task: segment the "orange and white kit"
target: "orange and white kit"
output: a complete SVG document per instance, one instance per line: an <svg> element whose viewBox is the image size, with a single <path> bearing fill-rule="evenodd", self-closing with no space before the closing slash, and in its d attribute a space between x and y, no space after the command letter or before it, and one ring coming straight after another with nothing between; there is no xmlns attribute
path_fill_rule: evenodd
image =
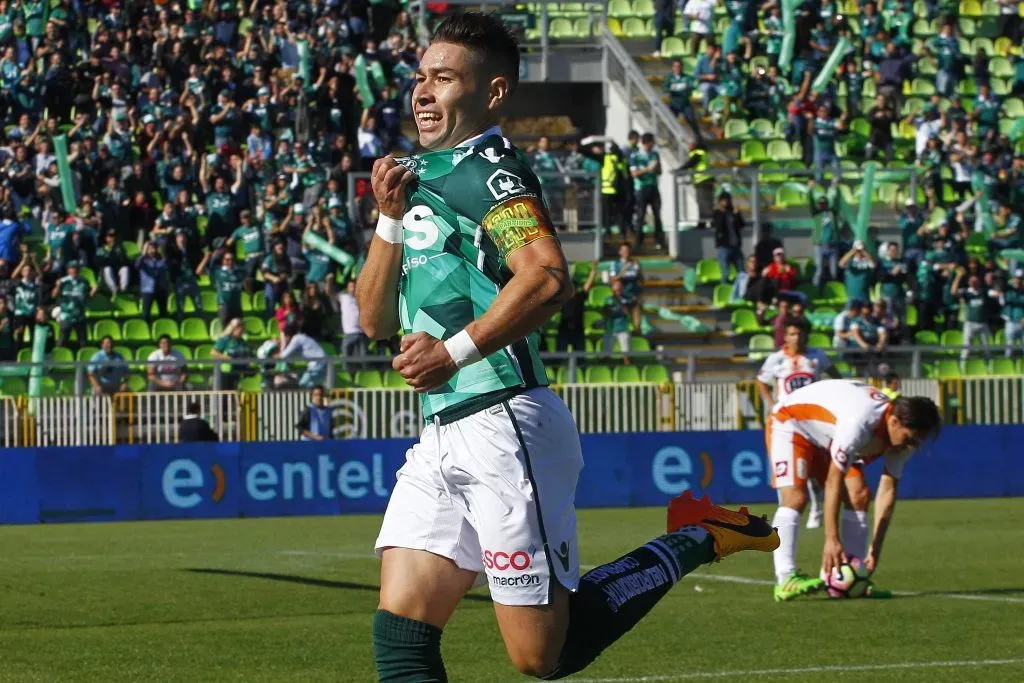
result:
<svg viewBox="0 0 1024 683"><path fill-rule="evenodd" d="M789 486L803 487L811 477L823 485L831 461L849 477L863 477L862 466L884 455L887 473L898 479L910 454L904 451L888 453L892 449L885 421L892 409L892 404L886 396L870 385L847 380L825 380L808 385L789 394L775 404L766 428L766 444L772 468L772 486L777 489Z"/></svg>
<svg viewBox="0 0 1024 683"><path fill-rule="evenodd" d="M776 351L766 358L757 375L757 380L766 385L775 385L777 400L797 390L820 380L822 373L834 364L824 351L817 349L809 349L803 354L791 354L783 350Z"/></svg>

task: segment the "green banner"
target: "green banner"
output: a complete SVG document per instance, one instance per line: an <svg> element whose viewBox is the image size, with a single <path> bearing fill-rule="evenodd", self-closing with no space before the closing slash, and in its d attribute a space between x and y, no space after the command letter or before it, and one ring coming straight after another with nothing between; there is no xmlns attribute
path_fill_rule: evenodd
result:
<svg viewBox="0 0 1024 683"><path fill-rule="evenodd" d="M813 82L811 88L813 92L820 93L828 84L833 74L850 49L850 42L848 38L844 36L838 42L824 65L818 75Z"/></svg>
<svg viewBox="0 0 1024 683"><path fill-rule="evenodd" d="M374 86L378 92L382 92L387 85L386 77L382 66L379 61L375 60L370 64L370 73Z"/></svg>
<svg viewBox="0 0 1024 683"><path fill-rule="evenodd" d="M64 209L67 213L72 214L77 210L77 196L72 172L68 160L67 139L65 133L54 138L54 150L57 162L60 181L61 192Z"/></svg>
<svg viewBox="0 0 1024 683"><path fill-rule="evenodd" d="M335 246L315 233L310 232L306 232L303 237L303 243L310 247L324 254L339 264L343 267L342 276L346 277L348 273L355 264L355 260L353 256L341 249Z"/></svg>
<svg viewBox="0 0 1024 683"><path fill-rule="evenodd" d="M796 28L795 23L795 9L801 0L782 0L782 19L784 35L779 54L778 65L781 72L788 73L791 67L795 43Z"/></svg>
<svg viewBox="0 0 1024 683"><path fill-rule="evenodd" d="M45 361L46 357L46 348L48 337L52 332L52 328L48 325L37 325L34 327L32 343L32 361L34 364L30 371L29 388L29 396L36 397L40 396L41 386L41 379L43 375L43 367L39 364Z"/></svg>
<svg viewBox="0 0 1024 683"><path fill-rule="evenodd" d="M856 222L854 226L854 234L857 239L868 242L868 231L871 215L872 197L875 173L877 166L877 162L872 161L865 164L863 168L863 174L858 213Z"/></svg>
<svg viewBox="0 0 1024 683"><path fill-rule="evenodd" d="M362 100L363 109L375 105L375 99L372 88L370 87L365 56L361 54L354 59L355 75L357 90Z"/></svg>
<svg viewBox="0 0 1024 683"><path fill-rule="evenodd" d="M297 50L299 58L299 75L302 77L305 87L309 87L311 83L310 74L310 62L309 45L308 41L302 40L297 42Z"/></svg>

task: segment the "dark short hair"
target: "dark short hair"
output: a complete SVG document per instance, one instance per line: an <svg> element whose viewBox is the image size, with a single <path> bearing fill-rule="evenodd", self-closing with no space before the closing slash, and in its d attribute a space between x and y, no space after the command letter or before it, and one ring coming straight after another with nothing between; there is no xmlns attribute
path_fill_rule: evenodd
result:
<svg viewBox="0 0 1024 683"><path fill-rule="evenodd" d="M185 412L189 414L198 414L200 411L200 405L198 401L194 400L191 400L186 403Z"/></svg>
<svg viewBox="0 0 1024 683"><path fill-rule="evenodd" d="M108 334L103 336L100 341L101 345L104 341L109 340L112 344L114 340L112 336Z"/></svg>
<svg viewBox="0 0 1024 683"><path fill-rule="evenodd" d="M914 397L899 397L893 401L893 414L902 425L912 430L922 432L926 439L932 439L937 437L941 431L942 421L937 405L930 398L918 396Z"/></svg>
<svg viewBox="0 0 1024 683"><path fill-rule="evenodd" d="M654 144L655 141L652 133L644 133L641 137L641 144Z"/></svg>
<svg viewBox="0 0 1024 683"><path fill-rule="evenodd" d="M449 43L473 49L483 54L488 67L508 80L510 94L517 88L519 80L520 54L518 42L501 18L494 13L469 11L455 13L441 23L433 35L432 41Z"/></svg>
<svg viewBox="0 0 1024 683"><path fill-rule="evenodd" d="M162 342L166 339L170 344L172 342L171 337L167 334L162 334L158 339L158 343Z"/></svg>
<svg viewBox="0 0 1024 683"><path fill-rule="evenodd" d="M635 130L630 130L628 133L628 138L635 138L633 137L639 138L640 136L639 132Z"/></svg>
<svg viewBox="0 0 1024 683"><path fill-rule="evenodd" d="M893 370L889 370L888 372L884 373L883 377L883 381L888 384L889 383L900 380L900 376L897 372Z"/></svg>

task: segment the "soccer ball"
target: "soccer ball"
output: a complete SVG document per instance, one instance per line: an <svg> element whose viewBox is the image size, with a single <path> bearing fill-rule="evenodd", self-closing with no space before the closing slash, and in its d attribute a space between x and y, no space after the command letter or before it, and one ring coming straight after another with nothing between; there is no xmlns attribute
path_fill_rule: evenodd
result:
<svg viewBox="0 0 1024 683"><path fill-rule="evenodd" d="M825 580L826 593L833 598L854 598L863 597L867 591L869 584L869 572L860 559L856 557L850 557L847 562L834 569L831 574Z"/></svg>

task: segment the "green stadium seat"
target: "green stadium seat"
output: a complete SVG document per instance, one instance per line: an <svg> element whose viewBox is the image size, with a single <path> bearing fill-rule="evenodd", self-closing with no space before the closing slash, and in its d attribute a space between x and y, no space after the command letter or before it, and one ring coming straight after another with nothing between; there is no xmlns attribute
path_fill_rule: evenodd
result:
<svg viewBox="0 0 1024 683"><path fill-rule="evenodd" d="M748 125L746 121L742 119L731 119L726 122L724 133L725 139L734 140L746 138L748 135Z"/></svg>
<svg viewBox="0 0 1024 683"><path fill-rule="evenodd" d="M383 382L380 373L374 369L364 369L356 372L354 376L354 383L358 386L364 388L383 388Z"/></svg>
<svg viewBox="0 0 1024 683"><path fill-rule="evenodd" d="M687 44L680 38L673 35L663 39L661 51L662 56L670 58L682 57L688 54L688 49Z"/></svg>
<svg viewBox="0 0 1024 683"><path fill-rule="evenodd" d="M209 335L210 339L215 339L220 335L223 330L223 326L219 318L215 318L210 321L208 328Z"/></svg>
<svg viewBox="0 0 1024 683"><path fill-rule="evenodd" d="M731 317L731 326L733 331L739 334L759 333L764 328L758 322L755 313L748 309L740 309L733 311Z"/></svg>
<svg viewBox="0 0 1024 683"><path fill-rule="evenodd" d="M960 17L979 17L983 16L981 3L976 0L964 0L960 3L959 10Z"/></svg>
<svg viewBox="0 0 1024 683"><path fill-rule="evenodd" d="M404 378L396 371L391 368L384 373L383 382L384 388L411 390L411 387L406 382Z"/></svg>
<svg viewBox="0 0 1024 683"><path fill-rule="evenodd" d="M27 384L25 379L20 377L5 377L0 380L0 386L2 386L2 393L9 396L16 396L28 394Z"/></svg>
<svg viewBox="0 0 1024 683"><path fill-rule="evenodd" d="M591 365L586 368L584 372L584 382L588 384L609 384L613 383L613 378L611 370L608 366L602 365Z"/></svg>
<svg viewBox="0 0 1024 683"><path fill-rule="evenodd" d="M113 298L112 305L115 311L115 317L122 318L136 317L140 315L140 306L136 299L123 294L120 294Z"/></svg>
<svg viewBox="0 0 1024 683"><path fill-rule="evenodd" d="M941 334L940 341L940 345L944 347L945 352L952 354L959 353L964 344L963 335L961 330L946 330Z"/></svg>
<svg viewBox="0 0 1024 683"><path fill-rule="evenodd" d="M573 22L573 37L579 39L590 38L593 34L593 23L589 17L578 17Z"/></svg>
<svg viewBox="0 0 1024 683"><path fill-rule="evenodd" d="M921 37L926 37L934 35L931 31L930 24L927 19L917 19L913 25L914 35Z"/></svg>
<svg viewBox="0 0 1024 683"><path fill-rule="evenodd" d="M991 80L991 89L994 94L1001 97L1005 97L1009 95L1011 90L1009 82L1005 79L994 77Z"/></svg>
<svg viewBox="0 0 1024 683"><path fill-rule="evenodd" d="M263 340L268 338L265 323L261 318L254 316L246 316L242 318L246 337L256 340ZM275 323L276 326L276 318Z"/></svg>
<svg viewBox="0 0 1024 683"><path fill-rule="evenodd" d="M81 346L78 350L76 357L77 363L86 362L90 360L94 354L100 350L98 346Z"/></svg>
<svg viewBox="0 0 1024 683"><path fill-rule="evenodd" d="M262 393L262 378L259 376L247 376L240 379L237 386L238 391L246 393Z"/></svg>
<svg viewBox="0 0 1024 683"><path fill-rule="evenodd" d="M640 336L633 336L630 340L630 351L639 353L640 352L648 352L652 351L649 340L644 337Z"/></svg>
<svg viewBox="0 0 1024 683"><path fill-rule="evenodd" d="M716 308L725 308L729 307L731 303L730 299L732 290L732 286L728 284L719 284L714 287L713 294L713 306Z"/></svg>
<svg viewBox="0 0 1024 683"><path fill-rule="evenodd" d="M767 334L755 334L748 340L748 354L751 360L762 360L775 351L776 349L773 337Z"/></svg>
<svg viewBox="0 0 1024 683"><path fill-rule="evenodd" d="M822 297L821 304L826 305L830 305L845 306L848 296L844 282L837 281L829 281L825 283Z"/></svg>
<svg viewBox="0 0 1024 683"><path fill-rule="evenodd" d="M216 292L210 291L200 291L200 300L204 312L212 313L217 311L218 309Z"/></svg>
<svg viewBox="0 0 1024 683"><path fill-rule="evenodd" d="M97 280L95 272L90 267L86 266L82 266L79 270L80 276L84 279L89 283L90 287L95 287Z"/></svg>
<svg viewBox="0 0 1024 683"><path fill-rule="evenodd" d="M206 342L210 340L207 324L201 319L192 317L184 319L181 325L181 338L186 341L195 342Z"/></svg>
<svg viewBox="0 0 1024 683"><path fill-rule="evenodd" d="M584 310L584 333L587 335L603 335L605 331L604 326L604 317L600 312Z"/></svg>
<svg viewBox="0 0 1024 683"><path fill-rule="evenodd" d="M1000 376L1009 376L1016 375L1017 371L1013 359L1002 357L992 360L992 374Z"/></svg>
<svg viewBox="0 0 1024 683"><path fill-rule="evenodd" d="M994 56L996 52L992 40L986 37L975 37L972 41L972 53L976 54L979 50L983 51L990 57ZM990 74L997 77L1003 77L1003 74ZM991 71L991 64L990 66L990 73ZM1012 73L1010 75L1012 78Z"/></svg>
<svg viewBox="0 0 1024 683"><path fill-rule="evenodd" d="M806 206L807 204L807 195L798 189L787 184L780 186L776 193L776 205L784 208Z"/></svg>
<svg viewBox="0 0 1024 683"><path fill-rule="evenodd" d="M608 17L606 21L606 26L611 33L618 38L622 38L625 37L621 23L618 18Z"/></svg>
<svg viewBox="0 0 1024 683"><path fill-rule="evenodd" d="M183 313L188 314L195 314L196 312L195 305L191 298L186 298L184 302L184 308ZM171 295L168 299L168 313L173 314L177 314L177 297Z"/></svg>
<svg viewBox="0 0 1024 683"><path fill-rule="evenodd" d="M919 312L917 306L913 304L908 304L906 308L905 319L905 324L910 327L917 327L919 320Z"/></svg>
<svg viewBox="0 0 1024 683"><path fill-rule="evenodd" d="M623 384L624 383L637 383L641 382L641 378L640 371L636 365L619 365L614 367L613 374L613 379L615 383Z"/></svg>
<svg viewBox="0 0 1024 683"><path fill-rule="evenodd" d="M136 260L140 255L141 251L137 243L133 242L123 242L122 244L127 258L132 261Z"/></svg>
<svg viewBox="0 0 1024 683"><path fill-rule="evenodd" d="M961 17L958 21L960 33L962 37L968 39L972 38L975 34L977 27L974 19L969 17Z"/></svg>
<svg viewBox="0 0 1024 683"><path fill-rule="evenodd" d="M741 149L740 160L746 163L757 163L767 159L765 147L761 141L757 140L747 140L742 145Z"/></svg>
<svg viewBox="0 0 1024 683"><path fill-rule="evenodd" d="M939 337L934 331L928 330L918 330L914 336L914 341L915 345L932 346L937 346L939 343Z"/></svg>
<svg viewBox="0 0 1024 683"><path fill-rule="evenodd" d="M655 8L653 0L633 0L632 13L636 16L647 18L653 16L655 12Z"/></svg>
<svg viewBox="0 0 1024 683"><path fill-rule="evenodd" d="M122 339L121 327L113 320L107 320L98 320L94 326L91 340L98 342L105 336L110 335L116 342Z"/></svg>
<svg viewBox="0 0 1024 683"><path fill-rule="evenodd" d="M649 36L646 24L642 19L635 17L627 17L622 23L624 35L628 38L642 38Z"/></svg>
<svg viewBox="0 0 1024 683"><path fill-rule="evenodd" d="M134 393L141 393L147 391L148 388L147 381L143 376L137 374L133 374L128 376L126 384L127 384L127 391Z"/></svg>
<svg viewBox="0 0 1024 683"><path fill-rule="evenodd" d="M157 340L163 335L168 335L172 342L180 337L180 331L177 321L165 318L155 320L152 324L152 339Z"/></svg>
<svg viewBox="0 0 1024 683"><path fill-rule="evenodd" d="M191 347L186 345L178 344L173 346L173 350L178 351L186 361L191 361L193 358L193 351Z"/></svg>
<svg viewBox="0 0 1024 683"><path fill-rule="evenodd" d="M633 13L631 3L627 0L610 0L608 7L608 14L610 17L621 18L631 17Z"/></svg>
<svg viewBox="0 0 1024 683"><path fill-rule="evenodd" d="M821 332L811 332L808 338L808 346L811 348L815 348L825 350L829 350L833 347L829 336Z"/></svg>
<svg viewBox="0 0 1024 683"><path fill-rule="evenodd" d="M158 347L154 345L140 345L135 351L134 359L137 361L143 362L147 360L149 356L152 352L157 350Z"/></svg>
<svg viewBox="0 0 1024 683"><path fill-rule="evenodd" d="M842 377L848 378L853 376L853 371L851 367L848 362L842 361L838 361L833 365L839 373L840 373Z"/></svg>
<svg viewBox="0 0 1024 683"><path fill-rule="evenodd" d="M937 362L935 366L935 376L939 379L956 379L960 377L961 373L959 365L957 361L952 359L945 359Z"/></svg>
<svg viewBox="0 0 1024 683"><path fill-rule="evenodd" d="M45 376L40 377L39 388L39 396L44 397L51 397L57 395L56 383L52 376Z"/></svg>
<svg viewBox="0 0 1024 683"><path fill-rule="evenodd" d="M755 119L749 123L749 134L760 139L771 139L776 137L776 132L774 123L766 119ZM768 157L775 158L771 154L769 150ZM770 145L768 149L770 150Z"/></svg>
<svg viewBox="0 0 1024 683"><path fill-rule="evenodd" d="M703 285L710 284L716 284L722 281L722 275L719 263L716 259L702 259L698 261L696 270L698 282Z"/></svg>
<svg viewBox="0 0 1024 683"><path fill-rule="evenodd" d="M978 358L968 358L964 365L963 374L968 377L976 377L987 376L990 374L985 360Z"/></svg>
<svg viewBox="0 0 1024 683"><path fill-rule="evenodd" d="M67 396L71 396L75 394L75 382L74 378L65 376L66 377L60 377L57 381L57 385L56 389L57 395Z"/></svg>
<svg viewBox="0 0 1024 683"><path fill-rule="evenodd" d="M65 347L55 347L51 352L49 358L52 362L70 363L74 362L75 358L71 350Z"/></svg>
<svg viewBox="0 0 1024 683"><path fill-rule="evenodd" d="M992 76L1003 78L1014 78L1014 68L1010 61L1004 57L995 57L990 62L990 71ZM1009 116L1013 115L1008 108L1009 100L1003 103L1003 113ZM1021 101L1017 100L1018 104Z"/></svg>
<svg viewBox="0 0 1024 683"><path fill-rule="evenodd" d="M588 293L586 304L587 307L598 309L604 309L608 298L612 296L613 292L611 286L599 284L593 286Z"/></svg>
<svg viewBox="0 0 1024 683"><path fill-rule="evenodd" d="M115 310L110 298L106 296L98 294L89 298L86 303L86 319L101 318L108 318L114 316Z"/></svg>
<svg viewBox="0 0 1024 683"><path fill-rule="evenodd" d="M136 342L145 341L149 341L152 339L149 326L141 319L130 319L125 321L122 330L122 339L126 341L132 341Z"/></svg>
<svg viewBox="0 0 1024 683"><path fill-rule="evenodd" d="M782 161L786 161L794 159L791 147L786 140L773 139L768 142L766 154L769 159Z"/></svg>
<svg viewBox="0 0 1024 683"><path fill-rule="evenodd" d="M657 364L645 364L641 370L641 381L651 383L666 383L672 381L668 370L664 366Z"/></svg>
<svg viewBox="0 0 1024 683"><path fill-rule="evenodd" d="M869 122L863 118L855 118L850 121L849 128L850 132L865 140L870 136L871 128Z"/></svg>
<svg viewBox="0 0 1024 683"><path fill-rule="evenodd" d="M559 17L549 20L548 35L552 38L558 39L565 38L571 38L575 37L573 24L572 21L566 18Z"/></svg>

